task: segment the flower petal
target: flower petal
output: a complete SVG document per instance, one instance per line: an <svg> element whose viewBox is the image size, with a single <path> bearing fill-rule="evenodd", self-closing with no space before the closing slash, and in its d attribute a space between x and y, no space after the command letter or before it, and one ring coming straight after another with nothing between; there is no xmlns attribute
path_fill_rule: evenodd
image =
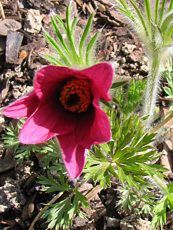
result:
<svg viewBox="0 0 173 230"><path fill-rule="evenodd" d="M59 106L50 101L49 103L41 104L40 103L40 107L37 110L25 123L21 131L19 136L19 140L24 144L35 144L42 143L46 141L59 134L63 134L66 133L73 131L75 127L75 118L68 113Z"/></svg>
<svg viewBox="0 0 173 230"><path fill-rule="evenodd" d="M71 179L73 179L79 177L81 174L85 164L85 148L77 144L76 142L74 133L69 133L71 134L67 134L58 136L59 141L62 149L62 157L66 168Z"/></svg>
<svg viewBox="0 0 173 230"><path fill-rule="evenodd" d="M37 96L41 99L43 99L49 95L53 95L52 94L57 88L58 84L67 79L73 76L74 71L71 69L67 67L58 66L54 66L50 65L50 66L43 67L42 69L38 71L35 77L34 82L34 89Z"/></svg>
<svg viewBox="0 0 173 230"><path fill-rule="evenodd" d="M67 80L72 77L91 80L92 89L94 94L98 95L98 99L101 98L105 100L110 100L111 98L108 93L109 88L110 89L114 72L111 64L107 63L101 63L93 66L89 68L82 70L72 69L67 67L57 66L48 66L44 67L39 71L38 71L34 80L34 89L36 94L40 99L44 99L49 95L53 93L62 82Z"/></svg>
<svg viewBox="0 0 173 230"><path fill-rule="evenodd" d="M100 109L98 105L94 105L94 107L93 111L88 114L88 116L82 117L82 118L78 120L76 131L76 135L78 143L79 144L87 148L89 148L92 146L90 145L102 143L110 141L111 137L111 130L109 121L107 116L105 112Z"/></svg>
<svg viewBox="0 0 173 230"><path fill-rule="evenodd" d="M111 132L110 123L108 118L105 112L99 108L100 107L95 105L95 118L90 130L90 135L92 139L93 139L95 144L97 144L110 141L111 137Z"/></svg>
<svg viewBox="0 0 173 230"><path fill-rule="evenodd" d="M25 117L29 117L36 109L39 103L39 99L38 98L33 91L25 96L18 99L16 101L12 103L3 110L3 113L5 116L17 119Z"/></svg>
<svg viewBox="0 0 173 230"><path fill-rule="evenodd" d="M91 80L92 84L91 83L93 93L94 95L98 95L98 97L103 99L107 101L110 100L111 100L111 98L108 92L112 84L112 80L114 73L114 71L112 65L108 63L101 63L97 64L80 72L80 74L86 76Z"/></svg>

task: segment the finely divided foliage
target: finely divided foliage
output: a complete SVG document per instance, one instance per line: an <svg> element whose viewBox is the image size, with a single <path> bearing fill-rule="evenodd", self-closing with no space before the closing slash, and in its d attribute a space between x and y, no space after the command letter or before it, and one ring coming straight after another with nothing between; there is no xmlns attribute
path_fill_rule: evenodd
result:
<svg viewBox="0 0 173 230"><path fill-rule="evenodd" d="M34 85L35 91L23 98L18 100L7 108L6 115L14 116L14 110L17 114L17 118L31 116L39 110L41 103L45 106L42 99L46 99L45 94L49 95L56 83L65 76L65 86L61 87L60 101L70 113L77 110L79 113L77 117L80 117L80 113L85 111L91 100L90 96L92 91L94 107L89 111L92 116L85 118L85 122L81 122L77 130L73 123L64 122L64 126L57 131L64 132L58 137L63 151L70 153L71 158L60 155L61 149L54 138L57 134L46 127L42 127L40 117L35 118L39 126L50 132L43 136L45 143L36 145L41 135L20 134L20 141L22 136L23 143L33 145L22 145L17 138L24 121L15 126L9 125L3 138L5 148L14 150L18 164L30 158L34 154L43 156L38 160L43 167L42 174L38 176L38 182L41 186L42 192L51 194L53 198L44 207L38 215L45 219L49 229L69 229L73 224L73 220L76 216L85 217L85 210L89 205L87 198L80 190L83 183L89 180L93 184L105 189L116 183L119 196L117 208L129 215L134 214L141 217L152 218L152 228L162 227L166 223L167 211L173 211L173 185L166 182L164 175L165 169L157 163L160 155L153 144L157 135L145 129L150 124L156 97L156 90L158 85L153 84L158 81L163 61L163 54L165 50L170 50L169 46L172 40L172 20L173 0L167 6L165 1L156 0L153 12L150 0L145 0L141 11L135 0L117 0L117 9L124 15L130 19L139 30L139 35L143 37L150 60L151 74L148 79L146 98L152 97L145 109L145 115L150 115L142 117L137 114L140 110L145 85L144 81L128 81L115 82L112 86L112 101L108 102L110 98L108 91L111 85L112 75L112 66L104 62L83 70L70 68L75 67L83 68L95 64L93 48L97 38L97 34L90 38L93 15L90 16L78 41L75 36L75 31L78 20L76 16L71 21L71 6L67 7L65 23L58 15L51 15L51 22L55 32L56 40L44 31L48 43L53 47L57 54L47 55L46 57L54 66L44 68L38 72ZM69 88L73 86L78 93L78 96L87 97L87 103L80 106L79 104L67 103L66 99L70 94ZM81 146L90 150L87 156L87 163L80 180L69 180L67 173L62 162L62 158L70 175L73 179L81 174L84 163L84 152L80 151L75 155ZM167 77L169 85L165 90L169 97L172 96L172 77ZM71 76L78 76L75 80L68 81L69 71ZM104 109L106 113L100 110L99 98ZM88 90L81 95L84 84ZM85 77L91 81L91 93L89 88L89 84ZM82 128L91 127L85 134ZM42 80L46 78L46 84L42 85ZM93 119L102 115L102 119ZM112 136L109 135L111 126ZM70 120L75 116L68 116ZM33 132L32 128L26 132ZM71 152L71 146L75 148ZM70 145L73 141L75 146ZM107 115L110 121L110 127Z"/></svg>
<svg viewBox="0 0 173 230"><path fill-rule="evenodd" d="M163 79L164 77L167 82L167 84L164 88L164 90L166 94L166 98L170 99L171 103L173 100L173 66L172 61L171 59L168 63L168 67L167 68L163 73Z"/></svg>

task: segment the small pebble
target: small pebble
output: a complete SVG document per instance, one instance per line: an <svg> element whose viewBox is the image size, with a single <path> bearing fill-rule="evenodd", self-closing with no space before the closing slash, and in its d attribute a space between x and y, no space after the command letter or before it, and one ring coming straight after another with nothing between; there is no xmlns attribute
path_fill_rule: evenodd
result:
<svg viewBox="0 0 173 230"><path fill-rule="evenodd" d="M5 19L1 21L0 22L0 35L3 36L7 36L9 30L10 31L16 31L22 28L22 27L21 23L13 19Z"/></svg>
<svg viewBox="0 0 173 230"><path fill-rule="evenodd" d="M22 42L23 38L23 34L19 32L17 32L9 31L7 36L6 47L6 61L7 63L16 64L18 63L18 56L19 52Z"/></svg>
<svg viewBox="0 0 173 230"><path fill-rule="evenodd" d="M24 26L24 30L30 33L39 33L41 29L42 25L42 22L43 16L40 15L40 11L39 10L31 9L29 10L28 11L26 17Z"/></svg>

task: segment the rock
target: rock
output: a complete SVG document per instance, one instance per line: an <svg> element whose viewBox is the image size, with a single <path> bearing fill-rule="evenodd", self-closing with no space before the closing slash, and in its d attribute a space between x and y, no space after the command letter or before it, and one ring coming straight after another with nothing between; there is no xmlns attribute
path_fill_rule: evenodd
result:
<svg viewBox="0 0 173 230"><path fill-rule="evenodd" d="M129 64L129 66L131 69L135 69L136 66L133 64Z"/></svg>
<svg viewBox="0 0 173 230"><path fill-rule="evenodd" d="M2 213L14 208L19 210L22 204L23 205L25 202L25 200L22 194L21 193L18 183L19 182L12 179L8 178L7 178L4 186L0 187L0 213Z"/></svg>
<svg viewBox="0 0 173 230"><path fill-rule="evenodd" d="M22 0L18 0L17 3L18 10L19 9L24 9L25 8L24 3L24 1Z"/></svg>
<svg viewBox="0 0 173 230"><path fill-rule="evenodd" d="M44 16L43 14L43 19L42 19L44 26L47 25L49 25L51 23L51 19L50 15L45 14Z"/></svg>
<svg viewBox="0 0 173 230"><path fill-rule="evenodd" d="M2 141L0 141L0 158L2 158L4 151L4 143L3 145ZM5 120L4 121L5 123ZM1 127L1 126L0 125L0 127Z"/></svg>
<svg viewBox="0 0 173 230"><path fill-rule="evenodd" d="M5 122L5 120L3 116L3 115L0 114L0 132L3 130ZM0 147L0 151L1 153L1 149Z"/></svg>
<svg viewBox="0 0 173 230"><path fill-rule="evenodd" d="M130 61L137 62L137 61L140 62L142 57L142 52L138 50L136 50L132 52L129 52L130 55L129 56Z"/></svg>
<svg viewBox="0 0 173 230"><path fill-rule="evenodd" d="M98 10L102 12L102 13L106 11L106 9L105 5L101 4L102 3L97 3L97 6Z"/></svg>
<svg viewBox="0 0 173 230"><path fill-rule="evenodd" d="M110 13L110 18L117 22L117 25L121 26L123 21L123 16L116 11L116 10L111 7L110 7L108 11L107 12L109 15Z"/></svg>
<svg viewBox="0 0 173 230"><path fill-rule="evenodd" d="M119 62L121 63L119 64L123 64L126 63L126 58L124 57L122 58L121 58Z"/></svg>
<svg viewBox="0 0 173 230"><path fill-rule="evenodd" d="M51 1L47 1L33 0L27 0L27 5L31 8L33 8L39 10L43 13L47 13L46 14L50 13L50 12L53 8L55 3L60 1L53 1L55 2ZM64 0L63 3L64 5ZM59 5L61 5L60 3Z"/></svg>
<svg viewBox="0 0 173 230"><path fill-rule="evenodd" d="M120 220L116 218L106 217L106 221L108 229L109 228L113 228L113 226L116 230L118 228L119 230L120 224Z"/></svg>
<svg viewBox="0 0 173 230"><path fill-rule="evenodd" d="M87 183L81 184L83 185L79 187L79 191L83 194L85 195L85 194L93 188L92 184L85 182Z"/></svg>
<svg viewBox="0 0 173 230"><path fill-rule="evenodd" d="M97 222L106 212L106 210L103 204L102 203L100 198L98 194L100 190L100 187L98 186L94 187L90 184L88 183L84 183L79 189L80 192L85 195L90 204L90 206L86 208L83 208L83 210L86 214L87 222L86 219L85 219L81 217L75 218L74 223L74 229L79 226L82 228L80 229L96 229L94 228L89 228L90 226L90 224ZM86 191L87 193L86 195Z"/></svg>
<svg viewBox="0 0 173 230"><path fill-rule="evenodd" d="M7 36L6 47L6 62L8 63L17 64L18 62L18 56L19 52L22 42L23 38L23 34L19 32L15 32L9 31Z"/></svg>
<svg viewBox="0 0 173 230"><path fill-rule="evenodd" d="M22 211L22 215L21 216L23 221L29 219L27 218L31 218L33 214L35 206L34 203L34 201L36 197L36 192L35 194L29 197L26 204L25 205Z"/></svg>
<svg viewBox="0 0 173 230"><path fill-rule="evenodd" d="M0 35L2 36L6 36L8 33L8 31L16 31L22 28L22 27L21 23L13 19L5 19L1 21L0 22Z"/></svg>
<svg viewBox="0 0 173 230"><path fill-rule="evenodd" d="M130 216L126 217L122 220L120 222L120 229L123 230L150 230L150 228L151 222L147 220L144 220L140 218L138 218L134 216Z"/></svg>
<svg viewBox="0 0 173 230"><path fill-rule="evenodd" d="M0 101L3 101L7 96L9 91L10 85L8 79L4 79L2 82L0 79ZM0 124L1 126L1 122ZM0 129L1 131L1 127Z"/></svg>
<svg viewBox="0 0 173 230"><path fill-rule="evenodd" d="M6 42L4 38L5 37L0 37L0 55L2 55L5 51Z"/></svg>
<svg viewBox="0 0 173 230"><path fill-rule="evenodd" d="M147 56L142 56L142 62L147 65L148 65L149 60L148 60Z"/></svg>
<svg viewBox="0 0 173 230"><path fill-rule="evenodd" d="M29 56L27 55L30 53L25 50L21 50L19 54L19 59L18 63L20 64L25 60L27 60L25 59Z"/></svg>
<svg viewBox="0 0 173 230"><path fill-rule="evenodd" d="M108 5L111 6L111 4L109 0L101 0L101 1L104 5Z"/></svg>
<svg viewBox="0 0 173 230"><path fill-rule="evenodd" d="M89 227L93 226L94 228L94 223L91 222L91 224L87 218L82 218L78 216L77 216L74 221L74 227L73 225L74 229L78 229L79 227L79 229L88 230L89 228Z"/></svg>
<svg viewBox="0 0 173 230"><path fill-rule="evenodd" d="M127 34L127 29L126 29L123 27L119 27L118 29L117 27L116 34L117 36L121 37L122 36L126 36Z"/></svg>
<svg viewBox="0 0 173 230"><path fill-rule="evenodd" d="M15 161L10 159L0 159L0 173L3 173L15 167Z"/></svg>
<svg viewBox="0 0 173 230"><path fill-rule="evenodd" d="M29 10L28 11L26 17L24 26L24 30L30 33L39 33L41 29L42 25L42 21L43 17L40 15L40 11L39 10L31 9Z"/></svg>
<svg viewBox="0 0 173 230"><path fill-rule="evenodd" d="M136 47L135 45L131 44L129 44L125 42L122 48L122 52L126 55L132 53Z"/></svg>
<svg viewBox="0 0 173 230"><path fill-rule="evenodd" d="M140 70L143 74L147 75L149 71L149 67L146 65L142 65L140 69Z"/></svg>

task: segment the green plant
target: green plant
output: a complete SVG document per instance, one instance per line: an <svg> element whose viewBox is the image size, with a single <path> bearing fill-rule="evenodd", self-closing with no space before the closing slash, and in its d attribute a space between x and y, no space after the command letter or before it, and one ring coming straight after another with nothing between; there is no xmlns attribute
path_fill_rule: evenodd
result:
<svg viewBox="0 0 173 230"><path fill-rule="evenodd" d="M48 224L48 228L53 229L69 229L73 222L74 217L76 216L85 217L85 213L84 213L83 209L89 207L89 205L86 197L80 192L78 188L80 184L80 183L76 186L75 186L71 183L70 182L67 177L66 172L62 164L57 163L55 164L49 168L47 176L39 176L38 181L42 186L42 191L44 191L48 193L58 194L58 199L57 197L56 203L49 204L42 214L42 218L46 219L46 221ZM51 175L51 172L53 172L53 175Z"/></svg>
<svg viewBox="0 0 173 230"><path fill-rule="evenodd" d="M98 33L94 34L91 39L90 33L93 19L93 15L90 15L90 16L85 27L82 31L83 32L79 35L79 39L76 39L76 26L78 22L78 17L73 17L75 18L71 19L71 12L72 8L71 4L67 7L66 14L66 18L65 22L57 15L52 15L51 17L51 21L56 37L57 41L52 37L45 31L44 30L45 37L48 43L53 47L57 54L58 55L52 54L53 55L48 54L44 57L52 64L57 65L71 66L73 67L77 66L78 68L88 66L94 64L95 60L94 59L94 48L98 37ZM61 35L65 34L66 39Z"/></svg>
<svg viewBox="0 0 173 230"><path fill-rule="evenodd" d="M59 163L60 159L57 153L57 149L59 151L56 140L52 140L42 145L24 145L20 144L18 138L19 130L21 127L22 122L17 122L16 126L12 124L7 128L5 133L3 137L4 147L7 149L13 149L17 163L20 164L25 160L28 160L32 154L38 154L42 156L39 161L46 173L47 171L47 176L40 175L38 178L38 182L42 187L42 191L53 194L60 193L60 200L56 203L49 205L47 209L42 213L42 218L46 219L49 229L57 228L67 229L72 225L73 218L77 215L82 217L86 216L81 207L85 208L89 206L86 198L78 191L77 187L74 187L67 178L66 171L61 163Z"/></svg>
<svg viewBox="0 0 173 230"><path fill-rule="evenodd" d="M118 203L118 207L121 211L129 214L133 214L137 216L141 216L145 218L151 217L153 213L153 208L155 205L156 199L154 193L153 191L152 193L153 185L148 183L149 184L142 185L141 189L139 190L134 187L129 187L128 185L124 185L118 188L118 190L120 194L119 196L120 198Z"/></svg>
<svg viewBox="0 0 173 230"><path fill-rule="evenodd" d="M137 115L133 114L129 115L121 115L121 117L117 118L117 113L113 109L109 111L112 123L112 139L109 143L96 146L93 149L90 153L85 170L84 169L85 175L84 176L86 180L92 179L95 183L99 183L101 187L106 188L111 186L112 180L113 177L117 178L121 185L118 189L120 193L119 205L122 211L132 213L137 216L152 217L152 230L159 226L162 227L166 222L167 210L173 211L173 208L171 203L173 198L172 188L172 184L167 184L163 175L165 169L161 166L155 163L159 158L158 152L154 149L153 144L155 134L146 133L141 118ZM160 198L155 194L160 194Z"/></svg>
<svg viewBox="0 0 173 230"><path fill-rule="evenodd" d="M86 167L85 171L85 179L93 179L94 182L99 182L101 186L105 188L111 185L111 177L117 177L122 184L127 183L129 187L135 187L136 189L140 189L141 185L147 183L145 177L148 175L157 175L158 177L162 177L162 167L153 163L159 156L156 150L152 147L152 143L154 140L155 134L145 133L141 120L137 115L133 114L127 116L123 115L119 118L116 117L116 111L111 110L110 114L112 123L112 139L109 143L100 145L94 147L88 158Z"/></svg>
<svg viewBox="0 0 173 230"><path fill-rule="evenodd" d="M163 77L167 82L167 86L164 87L164 90L166 94L166 98L173 99L173 64L171 59L168 63L168 67L163 73Z"/></svg>
<svg viewBox="0 0 173 230"><path fill-rule="evenodd" d="M173 193L172 184L168 184L165 180L163 173L165 169L157 163L160 156L153 144L157 135L146 130L144 125L146 121L148 127L152 121L152 115L155 102L160 73L163 63L163 54L167 46L171 40L171 35L165 37L166 26L170 26L173 4L172 0L168 9L165 7L165 1L162 1L160 9L158 0L155 1L155 11L151 13L150 1L144 1L144 6L142 10L139 9L137 3L133 0L126 2L126 0L117 0L118 4L118 9L134 23L139 30L138 33L143 37L151 63L150 67L151 71L148 80L146 98L150 95L151 99L145 107L145 114L149 114L149 118L145 117L140 117L139 114L135 114L140 105L146 81L142 80L137 81L133 80L128 83L125 80L120 82L115 82L112 87L113 100L109 103L103 102L111 123L112 133L112 138L110 142L99 145L94 145L88 155L86 167L83 174L84 178L105 189L112 186L112 178L116 178L119 192L119 206L123 211L133 213L138 216L153 217L152 224L152 228L161 227L166 223L167 210L173 211ZM42 191L50 194L52 198L40 211L32 223L30 229L33 229L36 221L40 218L45 219L48 224L48 229L69 229L73 224L73 218L77 216L84 216L84 209L88 207L89 203L86 196L79 190L84 182L78 181L69 181L61 159L59 154L59 147L54 139L44 144L38 145L24 145L20 144L17 137L19 132L20 122L15 126L8 127L3 138L5 148L10 148L14 150L18 164L29 158L31 154L36 154L42 156L39 161L43 168L42 173L38 178L38 183L41 185ZM90 57L94 55L94 51L93 47L96 41L97 33L89 40L93 16L90 16L78 42L75 37L75 30L78 20L77 16L70 20L71 5L66 10L66 19L65 23L59 16L51 16L51 20L56 36L57 41L45 31L45 36L49 44L54 48L57 53L57 57L53 55L48 55L47 58L51 64L83 67L91 65L93 61ZM155 190L159 192L160 198L155 194ZM66 34L66 39L63 38L62 31Z"/></svg>
<svg viewBox="0 0 173 230"><path fill-rule="evenodd" d="M18 138L19 130L21 127L21 123L19 122L18 121L17 125L13 125L12 123L6 128L5 133L2 137L4 147L7 149L13 149L15 153L19 147L20 144Z"/></svg>
<svg viewBox="0 0 173 230"><path fill-rule="evenodd" d="M81 208L81 207L84 208L88 207L88 203L85 197L79 191L75 190L74 193L65 198L66 199L61 200L55 204L52 205L44 212L43 217L44 218L48 219L49 225L48 223L48 228L53 229L69 229L69 228L72 224L72 222L75 216L77 215L83 218L84 218L85 215Z"/></svg>
<svg viewBox="0 0 173 230"><path fill-rule="evenodd" d="M141 10L139 6L136 1L132 0L129 1L125 0L114 0L117 4L117 9L125 16L129 19L141 40L144 43L146 52L148 54L150 66L149 67L150 71L148 76L147 85L145 96L144 109L144 115L148 115L148 118L146 122L146 128L150 128L153 121L153 117L157 98L159 88L159 84L161 73L164 67L164 62L168 60L172 52L172 36L173 32L172 28L173 20L173 1L171 0L169 4L165 1L156 0L154 4L154 8L151 7L151 0L144 0L144 4Z"/></svg>
<svg viewBox="0 0 173 230"><path fill-rule="evenodd" d="M61 192L56 203L54 204L49 205L47 209L42 213L42 218L46 219L48 224L48 228L53 229L69 229L73 222L74 217L77 216L84 217L85 213L83 212L82 208L86 208L89 206L88 202L86 198L82 193L78 191L78 189L70 185L67 179L64 174L60 173L60 171L58 171L57 177L54 179L53 177L49 175L48 178L42 176L39 178L39 182L43 185L44 185L44 189L47 193L56 192Z"/></svg>
<svg viewBox="0 0 173 230"><path fill-rule="evenodd" d="M152 226L151 226L153 229L157 227L161 226L161 229L163 225L166 224L167 218L167 212L169 209L172 213L173 209L173 184L171 183L167 185L165 190L165 194L162 199L157 202L153 209L154 216L152 220Z"/></svg>
<svg viewBox="0 0 173 230"><path fill-rule="evenodd" d="M19 142L18 138L19 134L19 129L20 131L23 122L19 121L16 125L11 124L6 128L5 133L2 137L4 148L13 150L14 156L18 164L23 163L23 161L28 160L31 155L33 154L37 154L41 156L44 156L40 159L40 163L42 163L43 167L49 168L50 165L58 159L57 155L58 157L59 148L57 144L57 141L53 139L48 142L44 144L38 145L23 145Z"/></svg>
<svg viewBox="0 0 173 230"><path fill-rule="evenodd" d="M136 110L139 106L143 98L143 94L146 84L145 80L131 80L130 82L125 84L121 87L118 88L118 90L112 90L113 92L113 96L116 100L116 102L121 112L122 112L125 114L129 114L136 111ZM126 101L128 103L123 103Z"/></svg>
<svg viewBox="0 0 173 230"><path fill-rule="evenodd" d="M160 190L157 183L151 182L151 180L150 179L150 184L142 186L143 187L139 190L128 186L124 186L120 188L119 187L120 195L120 199L118 204L121 211L131 214L133 213L137 216L148 217L152 217L151 228L152 229L163 228L167 221L167 214L168 210L173 211L173 191L172 193L173 184L171 183L167 185L165 184L164 186L164 190L162 189ZM161 183L164 184L165 182L162 179Z"/></svg>

